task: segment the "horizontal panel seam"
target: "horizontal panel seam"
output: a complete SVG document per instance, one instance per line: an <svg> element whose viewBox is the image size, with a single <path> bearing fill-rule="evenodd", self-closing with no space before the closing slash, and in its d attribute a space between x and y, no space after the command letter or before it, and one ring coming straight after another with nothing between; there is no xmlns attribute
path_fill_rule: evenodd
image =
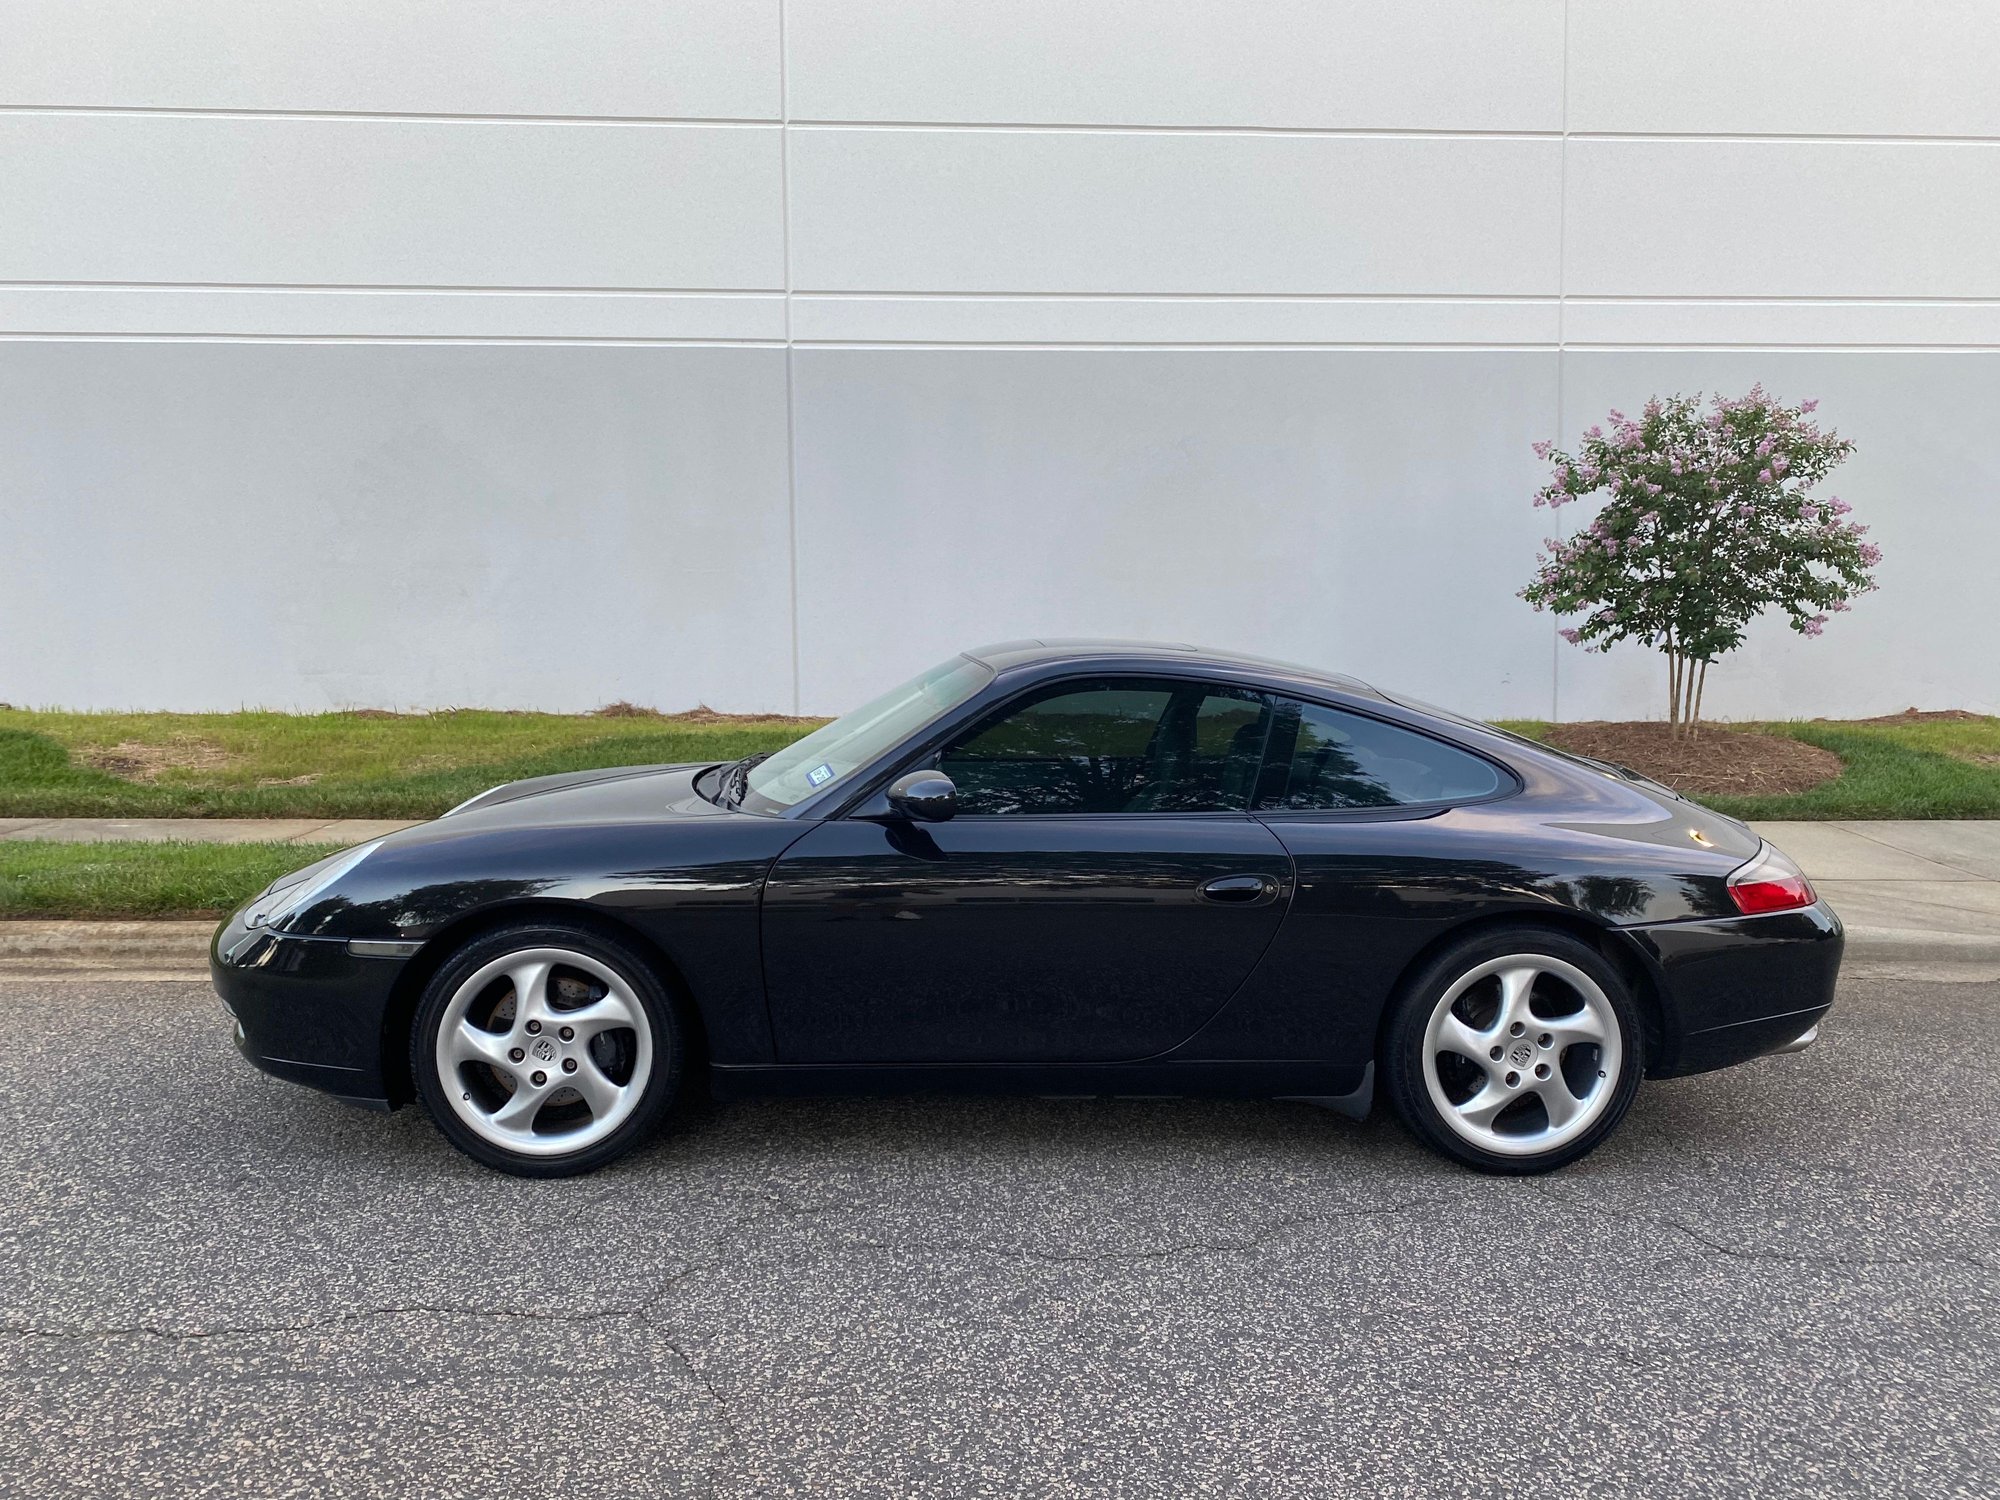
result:
<svg viewBox="0 0 2000 1500"><path fill-rule="evenodd" d="M870 301L951 304L995 304L1106 302L1111 304L1326 305L1555 307L1557 294L1366 292L1242 292L1104 291L980 292L814 289L793 293L796 300L833 303ZM348 283L134 282L0 280L0 291L76 291L198 292L475 297L669 298L777 304L784 299L783 289L542 286L488 286ZM1568 295L1570 305L1646 308L1967 308L2000 307L2000 296L1892 294L1720 294L1589 293Z"/></svg>
<svg viewBox="0 0 2000 1500"><path fill-rule="evenodd" d="M779 130L783 123L775 116L667 116L286 109L212 108L177 106L118 106L23 104L0 104L0 115L27 115L248 120L302 120L338 123L537 124L743 128Z"/></svg>
<svg viewBox="0 0 2000 1500"><path fill-rule="evenodd" d="M1575 130L1483 127L1346 126L1084 122L821 119L782 119L777 116L725 116L354 110L0 103L0 114L205 119L282 119L339 122L544 124L785 129L807 131L1185 135L1526 141L1621 142L1895 144L2000 145L2000 135L1904 132L1695 131Z"/></svg>
<svg viewBox="0 0 2000 1500"><path fill-rule="evenodd" d="M417 284L204 282L146 281L74 281L0 280L0 290L73 290L200 291L304 293L533 296L682 297L779 301L785 296L782 288L726 288L440 285Z"/></svg>
<svg viewBox="0 0 2000 1500"><path fill-rule="evenodd" d="M1499 353L1745 351L1831 353L1970 353L2000 351L2000 342L1916 342L1790 343L1779 341L1564 341L1394 341L1270 340L1049 341L840 339L794 338L789 347L857 350L1155 352L1313 352L1318 351ZM352 344L469 346L480 345L785 349L785 339L641 336L341 334L0 330L0 342L227 343Z"/></svg>
<svg viewBox="0 0 2000 1500"><path fill-rule="evenodd" d="M490 335L340 334L156 331L0 330L0 341L204 342L349 343L595 345L785 348L784 339L713 337L555 335L502 334Z"/></svg>

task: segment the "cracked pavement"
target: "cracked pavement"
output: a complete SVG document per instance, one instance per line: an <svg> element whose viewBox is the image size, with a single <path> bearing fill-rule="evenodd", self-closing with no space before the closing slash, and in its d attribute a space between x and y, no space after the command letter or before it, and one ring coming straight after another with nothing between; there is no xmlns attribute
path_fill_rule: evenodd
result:
<svg viewBox="0 0 2000 1500"><path fill-rule="evenodd" d="M651 1149L592 1178L538 1184L487 1173L448 1149L419 1111L370 1116L253 1072L203 984L0 983L0 1439L0 1494L447 1496L499 1494L1008 1496L1993 1495L2000 1492L2000 984L1851 979L1817 1050L1645 1089L1620 1136L1553 1179L1479 1179L1421 1153L1379 1111L1363 1126L1300 1105L1194 1101L812 1101L702 1109Z"/></svg>

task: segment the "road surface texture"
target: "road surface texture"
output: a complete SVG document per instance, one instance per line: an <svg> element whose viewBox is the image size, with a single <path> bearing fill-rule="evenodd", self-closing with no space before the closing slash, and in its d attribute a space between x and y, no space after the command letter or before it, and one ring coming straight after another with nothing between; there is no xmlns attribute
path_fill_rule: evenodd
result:
<svg viewBox="0 0 2000 1500"><path fill-rule="evenodd" d="M1552 1180L1480 1179L1421 1153L1383 1116L1361 1127L1300 1105L1171 1101L910 1101L759 1104L701 1111L675 1137L592 1179L534 1184L487 1173L449 1150L418 1111L372 1116L255 1074L230 1049L224 1017L199 983L0 983L0 1493L30 1495L845 1495L916 1496L1993 1495L2000 1492L2000 984L1855 979L1815 1052L1647 1088L1618 1139Z"/></svg>

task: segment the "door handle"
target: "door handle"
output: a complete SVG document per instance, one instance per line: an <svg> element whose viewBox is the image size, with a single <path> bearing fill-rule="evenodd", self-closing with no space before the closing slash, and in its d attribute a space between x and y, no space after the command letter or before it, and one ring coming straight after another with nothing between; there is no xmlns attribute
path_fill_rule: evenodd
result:
<svg viewBox="0 0 2000 1500"><path fill-rule="evenodd" d="M1257 904L1275 897L1279 890L1279 882L1272 876L1253 874L1241 874L1214 878L1201 883L1196 889L1203 899L1221 904L1242 905Z"/></svg>

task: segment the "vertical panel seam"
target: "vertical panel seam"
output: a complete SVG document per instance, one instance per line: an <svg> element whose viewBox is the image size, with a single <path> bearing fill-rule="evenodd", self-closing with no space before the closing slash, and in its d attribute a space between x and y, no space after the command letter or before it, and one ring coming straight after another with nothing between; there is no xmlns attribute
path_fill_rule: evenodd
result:
<svg viewBox="0 0 2000 1500"><path fill-rule="evenodd" d="M780 90L781 196L781 234L786 432L787 536L791 695L791 712L796 716L801 710L797 502L797 470L793 325L792 321L793 281L790 247L789 147L790 135L787 0L777 0L778 60Z"/></svg>
<svg viewBox="0 0 2000 1500"><path fill-rule="evenodd" d="M1555 412L1554 439L1560 443L1563 433L1567 355L1566 332L1566 293L1567 165L1570 145L1569 84L1571 41L1570 12L1571 0L1563 0L1562 55L1559 72L1561 96L1560 109L1558 204L1558 236ZM1560 680L1561 642L1559 621L1553 612L1550 619L1551 665L1550 722L1560 722Z"/></svg>

